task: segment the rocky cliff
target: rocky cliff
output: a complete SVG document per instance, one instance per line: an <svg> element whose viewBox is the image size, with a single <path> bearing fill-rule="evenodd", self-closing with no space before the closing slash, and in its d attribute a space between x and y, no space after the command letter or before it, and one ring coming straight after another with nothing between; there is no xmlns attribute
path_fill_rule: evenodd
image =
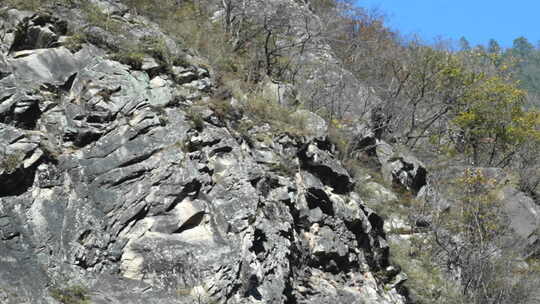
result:
<svg viewBox="0 0 540 304"><path fill-rule="evenodd" d="M238 101L225 94L223 100L230 114L224 115L208 103L217 88L215 76L201 58L177 46L150 21L132 14L128 8L116 1L92 1L97 9L121 22L129 39L137 40L150 36L162 37L172 52L182 53L184 60L165 69L157 58L146 56L138 67L121 63L110 56L110 46L114 47L115 37L100 27L88 25L77 6L53 6L39 13L6 8L2 9L0 53L0 303L405 303L399 284L407 277L390 264L382 219L363 203L363 198L353 191L355 182L335 156L335 149L328 139L324 121L308 112L308 133L301 135L284 132L271 132L271 124L255 122L242 111ZM74 48L75 33L83 28L88 39Z"/></svg>

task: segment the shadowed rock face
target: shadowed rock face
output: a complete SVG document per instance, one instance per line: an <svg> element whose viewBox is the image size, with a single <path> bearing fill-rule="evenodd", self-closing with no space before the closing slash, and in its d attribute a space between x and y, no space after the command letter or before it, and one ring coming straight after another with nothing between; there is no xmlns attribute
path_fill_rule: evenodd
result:
<svg viewBox="0 0 540 304"><path fill-rule="evenodd" d="M50 296L51 287L82 285L86 287L92 303L201 303L355 303L362 299L367 303L400 303L404 301L393 286L383 286L371 272L388 273L388 282L397 274L388 270L388 251L380 218L365 206L357 195L351 192L354 182L332 153L331 145L321 138L291 138L284 134L267 134L271 141L263 146L254 139L249 142L205 106L202 125L195 126L186 113L193 100L211 94L214 82L208 71L194 63L172 69L173 75L142 72L107 59L103 50L88 44L74 54L56 43L66 32L66 22L49 16L35 15L17 18L19 27L9 45L2 45L0 57L0 287L0 303L59 303ZM298 166L287 173L273 170L273 166L279 159L289 159ZM265 127L259 126L247 131L253 137ZM98 1L104 9L115 9L108 1Z"/></svg>
<svg viewBox="0 0 540 304"><path fill-rule="evenodd" d="M67 34L67 22L46 14L40 14L25 18L17 24L17 27L14 33L14 40L11 45L9 52L11 53L24 50L29 50L46 48L54 46L58 41L60 36Z"/></svg>

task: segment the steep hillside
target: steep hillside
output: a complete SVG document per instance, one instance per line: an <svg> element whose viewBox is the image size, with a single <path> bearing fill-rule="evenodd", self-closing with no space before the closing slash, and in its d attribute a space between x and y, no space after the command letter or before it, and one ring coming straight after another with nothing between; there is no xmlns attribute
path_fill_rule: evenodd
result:
<svg viewBox="0 0 540 304"><path fill-rule="evenodd" d="M327 122L310 112L280 106L282 84L267 83L263 91L226 87L206 59L169 37L157 25L118 1L95 0L86 2L70 1L9 1L1 11L0 64L0 303L406 303L400 286L407 276L391 265L381 217L368 208L354 189L355 182L336 157L336 149L327 137ZM292 2L281 3L306 14L308 10ZM298 93L306 98L309 82Z"/></svg>
<svg viewBox="0 0 540 304"><path fill-rule="evenodd" d="M467 51L453 53L412 42L403 42L377 18L346 1L240 0L2 0L0 8L0 303L198 303L381 303L524 304L540 302L540 173L537 163L540 140L540 112L525 108L527 93L516 86L512 73L497 55Z"/></svg>

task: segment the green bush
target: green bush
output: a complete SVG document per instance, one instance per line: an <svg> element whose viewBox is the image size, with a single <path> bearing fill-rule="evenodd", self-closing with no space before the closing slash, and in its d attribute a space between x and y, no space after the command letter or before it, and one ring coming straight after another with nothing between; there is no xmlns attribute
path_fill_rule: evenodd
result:
<svg viewBox="0 0 540 304"><path fill-rule="evenodd" d="M112 55L111 59L122 63L128 65L134 69L138 70L141 69L146 54L136 49L122 49Z"/></svg>
<svg viewBox="0 0 540 304"><path fill-rule="evenodd" d="M88 296L88 291L85 287L78 285L74 285L69 287L63 288L54 288L50 290L51 297L64 304L90 304L90 300Z"/></svg>
<svg viewBox="0 0 540 304"><path fill-rule="evenodd" d="M144 36L139 43L141 51L151 56L157 60L168 66L172 64L174 60L170 51L166 44L165 39L161 37L156 37Z"/></svg>
<svg viewBox="0 0 540 304"><path fill-rule="evenodd" d="M204 126L204 119L202 114L199 109L193 108L192 106L187 112L187 118L189 118L191 123L192 124L194 129L200 132L203 130Z"/></svg>
<svg viewBox="0 0 540 304"><path fill-rule="evenodd" d="M165 71L170 71L171 65L185 64L185 60L180 56L173 56L167 46L164 38L158 37L149 37L147 36L136 42L125 42L121 44L117 52L112 54L111 59L115 60L128 65L135 69L141 69L145 57L151 57L155 59Z"/></svg>
<svg viewBox="0 0 540 304"><path fill-rule="evenodd" d="M21 152L13 152L15 153L5 154L3 157L0 163L0 168L4 169L5 172L9 173L13 173L22 163L24 156L25 155Z"/></svg>
<svg viewBox="0 0 540 304"><path fill-rule="evenodd" d="M86 36L82 33L73 33L72 35L68 37L64 43L64 47L65 47L74 53L78 51L82 48L82 43L83 45L86 41Z"/></svg>
<svg viewBox="0 0 540 304"><path fill-rule="evenodd" d="M306 129L306 117L297 114L295 110L281 105L275 102L267 100L258 92L254 92L247 97L247 102L243 103L243 109L245 114L250 118L258 122L265 123L269 123L273 130L277 133L286 133L297 136L309 135L311 131Z"/></svg>
<svg viewBox="0 0 540 304"><path fill-rule="evenodd" d="M65 5L71 5L75 3L75 0L4 0L0 6L5 3L8 7L12 7L17 9L24 10L36 11L50 5L56 4Z"/></svg>
<svg viewBox="0 0 540 304"><path fill-rule="evenodd" d="M121 29L120 21L115 20L108 14L103 12L100 7L94 4L84 1L82 4L81 8L86 17L88 23L94 26L100 27L109 32L114 33L119 33Z"/></svg>

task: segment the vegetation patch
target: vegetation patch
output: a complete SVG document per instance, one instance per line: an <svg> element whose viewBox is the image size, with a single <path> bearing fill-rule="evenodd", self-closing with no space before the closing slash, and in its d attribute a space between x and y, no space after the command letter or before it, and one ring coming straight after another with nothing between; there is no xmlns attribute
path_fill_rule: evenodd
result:
<svg viewBox="0 0 540 304"><path fill-rule="evenodd" d="M111 59L122 63L128 65L133 69L140 70L142 66L144 59L147 55L143 52L136 48L129 48L125 49L122 49L117 52L111 56Z"/></svg>
<svg viewBox="0 0 540 304"><path fill-rule="evenodd" d="M434 243L423 236L413 236L407 241L390 242L390 260L392 264L400 266L402 270L406 273L408 278L404 285L418 302L423 304L436 303L461 304L470 303L462 299L459 288L437 265L432 259L433 257L425 251Z"/></svg>
<svg viewBox="0 0 540 304"><path fill-rule="evenodd" d="M73 33L72 35L67 38L63 45L65 47L71 51L73 53L75 53L81 49L83 44L86 43L87 38L85 34L83 33Z"/></svg>
<svg viewBox="0 0 540 304"><path fill-rule="evenodd" d="M121 23L117 20L113 19L111 15L104 12L98 5L91 3L87 1L83 1L81 4L81 8L86 17L87 22L91 25L103 28L105 30L112 33L121 33Z"/></svg>
<svg viewBox="0 0 540 304"><path fill-rule="evenodd" d="M63 304L91 304L90 299L88 295L88 291L85 287L78 285L72 285L74 286L63 288L54 288L50 290L50 295L59 302Z"/></svg>
<svg viewBox="0 0 540 304"><path fill-rule="evenodd" d="M19 152L15 152L3 155L3 157L0 163L0 168L2 168L5 172L9 174L15 172L16 169L21 165L24 158L24 156L23 152L17 151Z"/></svg>
<svg viewBox="0 0 540 304"><path fill-rule="evenodd" d="M47 6L58 4L61 5L70 6L75 3L76 0L4 0L2 4L18 9L23 10L37 11Z"/></svg>

